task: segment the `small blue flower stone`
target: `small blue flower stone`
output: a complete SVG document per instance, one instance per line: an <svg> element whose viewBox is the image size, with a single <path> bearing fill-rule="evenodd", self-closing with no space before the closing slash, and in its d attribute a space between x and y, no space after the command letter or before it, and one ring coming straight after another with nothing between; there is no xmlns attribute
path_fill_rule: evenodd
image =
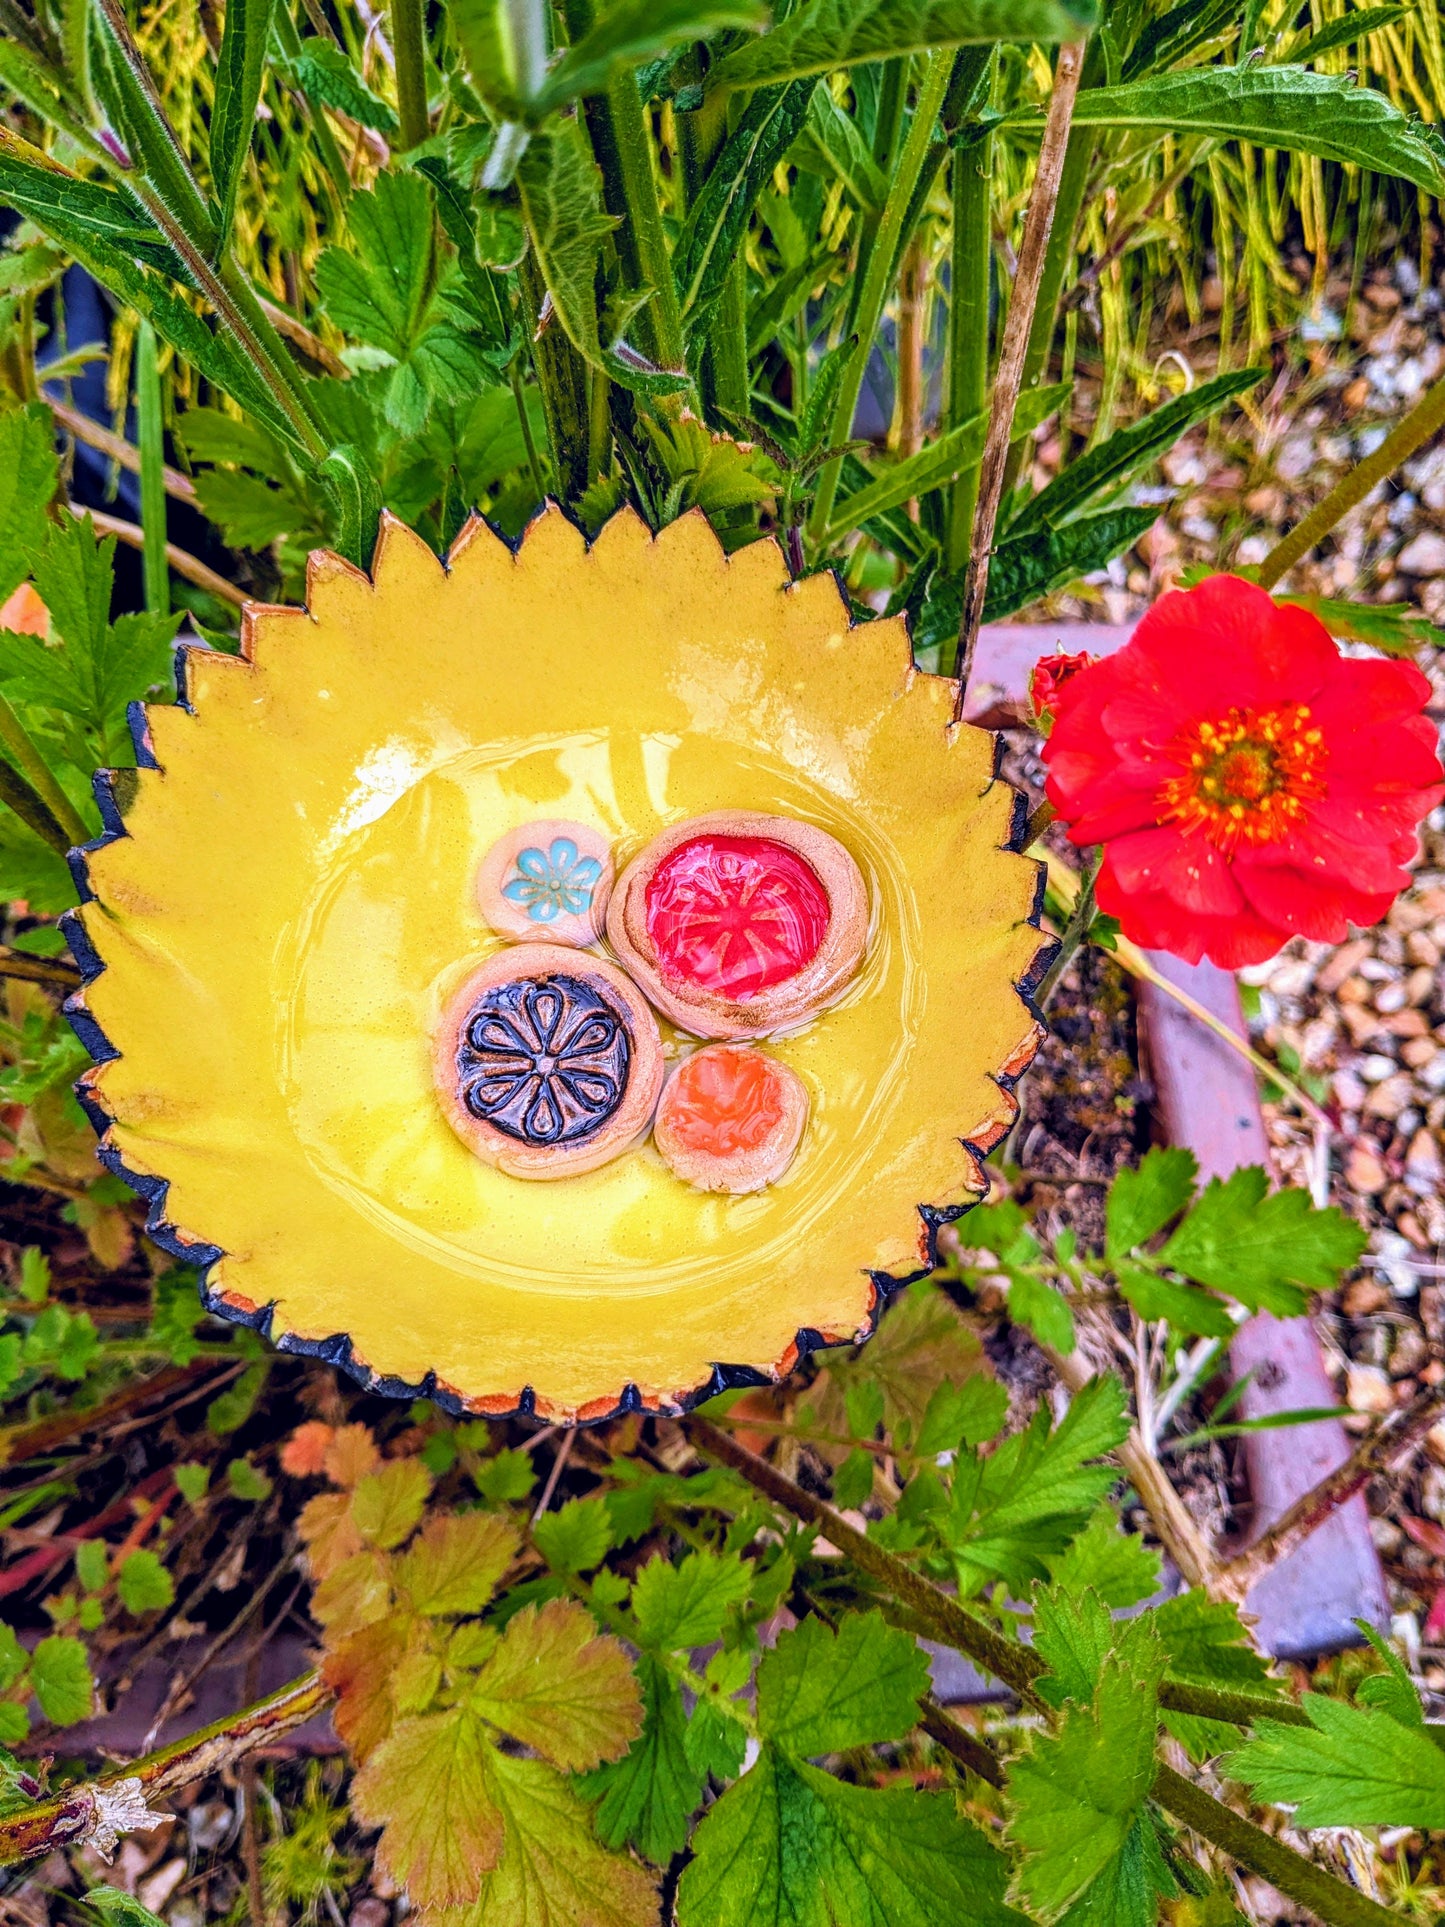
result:
<svg viewBox="0 0 1445 1927"><path fill-rule="evenodd" d="M569 837L554 838L546 852L534 847L518 852L512 877L503 885L503 896L523 907L531 921L551 923L561 914L583 915L590 909L594 890L601 876L601 864L593 858L583 856Z"/></svg>
<svg viewBox="0 0 1445 1927"><path fill-rule="evenodd" d="M588 825L548 819L520 826L494 844L479 869L477 883L482 912L494 930L514 941L544 940L584 946L594 943L600 932L613 877L613 864L608 837Z"/></svg>

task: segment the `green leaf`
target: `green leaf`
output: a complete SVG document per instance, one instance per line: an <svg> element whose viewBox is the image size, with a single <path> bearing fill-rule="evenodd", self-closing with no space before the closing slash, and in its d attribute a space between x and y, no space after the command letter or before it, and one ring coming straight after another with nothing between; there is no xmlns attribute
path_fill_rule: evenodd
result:
<svg viewBox="0 0 1445 1927"><path fill-rule="evenodd" d="M405 1885L413 1906L425 1908L467 1904L475 1898L479 1879L500 1861L503 1847L503 1819L492 1797L486 1767L492 1750L483 1721L463 1703L439 1712L404 1718L368 1756L352 1782L351 1797L357 1817L364 1825L384 1828L377 1850L379 1859L399 1884Z"/></svg>
<svg viewBox="0 0 1445 1927"><path fill-rule="evenodd" d="M708 90L752 88L943 46L1013 41L1045 43L1073 38L1096 21L1097 11L1091 0L809 0L766 34L724 58L708 77Z"/></svg>
<svg viewBox="0 0 1445 1927"><path fill-rule="evenodd" d="M278 539L315 526L314 510L292 490L274 489L259 478L224 468L214 468L200 471L193 479L198 503L205 516L217 526L227 546L264 552Z"/></svg>
<svg viewBox="0 0 1445 1927"><path fill-rule="evenodd" d="M927 1660L912 1635L890 1626L875 1612L844 1616L836 1634L815 1617L782 1634L760 1663L757 1679L758 1723L765 1736L790 1752L807 1758L903 1737L917 1724L919 1698L928 1688Z"/></svg>
<svg viewBox="0 0 1445 1927"><path fill-rule="evenodd" d="M392 139L398 132L398 122L391 108L364 84L340 47L316 37L302 40L299 51L287 63L287 72L300 90L313 104L330 107L361 125Z"/></svg>
<svg viewBox="0 0 1445 1927"><path fill-rule="evenodd" d="M54 419L46 405L37 402L0 413L0 601L6 600L29 572L29 558L42 547L47 525L47 506L54 496L57 484L57 465L54 450Z"/></svg>
<svg viewBox="0 0 1445 1927"><path fill-rule="evenodd" d="M1377 7L1354 9L1329 22L1290 50L1290 64L1305 64L1318 58L1323 54L1341 47L1356 44L1371 34L1408 18L1412 9L1407 6L1390 5Z"/></svg>
<svg viewBox="0 0 1445 1927"><path fill-rule="evenodd" d="M120 1889L107 1885L89 1889L83 1896L83 1903L99 1914L106 1927L165 1927L164 1923L138 1900Z"/></svg>
<svg viewBox="0 0 1445 1927"><path fill-rule="evenodd" d="M0 1691L6 1690L19 1679L29 1662L29 1656L8 1623L0 1621Z"/></svg>
<svg viewBox="0 0 1445 1927"><path fill-rule="evenodd" d="M1008 1388L985 1371L976 1371L958 1383L945 1382L937 1386L930 1397L912 1449L920 1456L957 1451L960 1446L977 1447L995 1436L1004 1426L1008 1410Z"/></svg>
<svg viewBox="0 0 1445 1927"><path fill-rule="evenodd" d="M505 1448L478 1466L473 1476L479 1495L490 1503L514 1502L526 1499L535 1487L536 1471L531 1454L517 1449Z"/></svg>
<svg viewBox="0 0 1445 1927"><path fill-rule="evenodd" d="M253 1464L249 1458L243 1457L230 1460L226 1469L227 1485L232 1496L244 1502L253 1503L264 1501L274 1489L273 1482L267 1474Z"/></svg>
<svg viewBox="0 0 1445 1927"><path fill-rule="evenodd" d="M1146 1322L1165 1321L1177 1332L1185 1336L1231 1337L1237 1326L1224 1305L1209 1293L1170 1278L1144 1264L1120 1260L1116 1262L1116 1277L1120 1293Z"/></svg>
<svg viewBox="0 0 1445 1927"><path fill-rule="evenodd" d="M538 1606L528 1605L509 1619L502 1637L468 1691L467 1704L511 1738L540 1753L558 1767L576 1772L622 1756L642 1728L642 1704L627 1654L615 1637L599 1634L591 1617L576 1601L553 1598Z"/></svg>
<svg viewBox="0 0 1445 1927"><path fill-rule="evenodd" d="M1389 1714L1306 1693L1301 1702L1311 1724L1306 1728L1260 1720L1253 1738L1221 1763L1224 1773L1250 1788L1258 1800L1295 1808L1293 1823L1300 1828L1390 1826L1445 1830L1445 1752L1423 1728L1407 1727Z"/></svg>
<svg viewBox="0 0 1445 1927"><path fill-rule="evenodd" d="M147 1549L136 1549L127 1555L117 1572L116 1581L118 1595L127 1611L139 1615L169 1606L174 1601L175 1589L170 1575L155 1553Z"/></svg>
<svg viewBox="0 0 1445 1927"><path fill-rule="evenodd" d="M173 1467L173 1475L178 1489L185 1500L194 1507L205 1495L209 1486L210 1470L207 1465L197 1462L184 1462Z"/></svg>
<svg viewBox="0 0 1445 1927"><path fill-rule="evenodd" d="M874 1484L875 1460L870 1452L860 1447L852 1450L833 1474L833 1504L844 1511L859 1509L866 1503L872 1492Z"/></svg>
<svg viewBox="0 0 1445 1927"><path fill-rule="evenodd" d="M1384 1666L1384 1672L1365 1678L1357 1688L1355 1697L1360 1704L1379 1709L1411 1729L1425 1726L1424 1708L1409 1672L1387 1641L1366 1621L1357 1619L1356 1624Z"/></svg>
<svg viewBox="0 0 1445 1927"><path fill-rule="evenodd" d="M824 1369L818 1390L820 1429L836 1432L844 1422L844 1397L853 1386L870 1383L882 1392L884 1425L897 1442L916 1437L931 1400L941 1386L961 1386L976 1377L986 1384L992 1382L978 1338L966 1327L949 1297L926 1279L892 1295L874 1338L859 1355L824 1353Z"/></svg>
<svg viewBox="0 0 1445 1927"><path fill-rule="evenodd" d="M981 414L945 432L912 456L894 464L865 487L842 499L825 535L825 544L837 542L850 530L949 481L981 453L987 422Z"/></svg>
<svg viewBox="0 0 1445 1927"><path fill-rule="evenodd" d="M430 1520L422 1534L395 1564L396 1586L406 1593L415 1610L428 1617L457 1616L481 1612L489 1602L520 1548L520 1534L506 1518L477 1509L462 1513L443 1514Z"/></svg>
<svg viewBox="0 0 1445 1927"><path fill-rule="evenodd" d="M1127 1399L1120 1381L1108 1375L1091 1381L1073 1400L1063 1420L1051 1431L1047 1412L1041 1406L1027 1429L1001 1441L985 1460L975 1453L961 1454L955 1464L952 1507L945 1526L945 1542L953 1556L961 1586L972 1590L993 1577L1021 1586L1046 1576L1046 1561L1057 1556L1085 1525L1118 1477L1113 1467L1091 1463L1118 1446L1128 1434Z"/></svg>
<svg viewBox="0 0 1445 1927"><path fill-rule="evenodd" d="M1116 86L1082 90L1074 116L1074 126L1138 129L1179 138L1200 135L1218 140L1241 139L1265 148L1301 152L1407 180L1435 196L1445 191L1439 156L1424 129L1409 119L1385 96L1343 75L1327 75L1296 66L1250 66L1213 65L1160 74ZM1014 125L1041 118L1031 110L1011 117Z"/></svg>
<svg viewBox="0 0 1445 1927"><path fill-rule="evenodd" d="M1105 1503L1096 1509L1085 1528L1062 1553L1049 1561L1049 1576L1053 1585L1066 1593L1080 1594L1086 1589L1095 1590L1109 1608L1125 1608L1153 1596L1161 1585L1162 1563L1160 1555L1136 1535L1122 1530L1113 1507Z"/></svg>
<svg viewBox="0 0 1445 1927"><path fill-rule="evenodd" d="M1190 1590L1149 1610L1147 1616L1164 1645L1169 1677L1263 1697L1282 1696L1288 1691L1285 1682L1272 1678L1267 1661L1256 1650L1234 1604L1212 1601L1201 1591ZM1233 1745L1239 1736L1236 1726L1204 1717L1170 1712L1164 1716L1167 1727L1197 1762L1209 1759Z"/></svg>
<svg viewBox="0 0 1445 1927"><path fill-rule="evenodd" d="M611 1522L605 1500L600 1497L569 1501L556 1512L544 1514L533 1523L532 1536L539 1550L555 1570L570 1573L590 1571L601 1563L612 1544Z"/></svg>
<svg viewBox="0 0 1445 1927"><path fill-rule="evenodd" d="M653 1879L627 1855L609 1855L594 1838L589 1812L566 1781L541 1761L492 1752L487 1761L488 1792L504 1819L504 1844L500 1864L482 1880L473 1908L465 1918L468 1927L498 1922L534 1923L540 1927L657 1927L658 1901Z"/></svg>
<svg viewBox="0 0 1445 1927"><path fill-rule="evenodd" d="M600 1767L580 1784L585 1797L600 1797L594 1824L604 1845L615 1850L629 1843L653 1863L666 1865L687 1843L689 1817L701 1803L706 1772L688 1756L687 1723L679 1688L658 1661L644 1653L637 1669L644 1705L644 1729L621 1760Z"/></svg>
<svg viewBox="0 0 1445 1927"><path fill-rule="evenodd" d="M418 1523L431 1489L431 1476L418 1458L405 1457L388 1461L377 1472L366 1475L356 1484L351 1501L352 1520L365 1542L385 1550L394 1548L408 1538Z"/></svg>
<svg viewBox="0 0 1445 1927"><path fill-rule="evenodd" d="M381 506L380 492L369 464L354 444L338 447L318 466L317 475L326 489L333 511L333 546L338 553L362 568L369 564L376 542ZM417 354L424 351L428 337L424 337Z"/></svg>
<svg viewBox="0 0 1445 1927"><path fill-rule="evenodd" d="M1169 402L1090 448L1029 501L1007 527L1010 539L1049 527L1058 528L1092 504L1108 498L1144 469L1170 450L1191 427L1217 413L1231 398L1258 384L1267 370L1248 368L1212 378Z"/></svg>
<svg viewBox="0 0 1445 1927"><path fill-rule="evenodd" d="M78 1580L86 1592L100 1592L108 1584L110 1576L109 1558L106 1546L101 1539L84 1540L75 1550L75 1567Z"/></svg>
<svg viewBox="0 0 1445 1927"><path fill-rule="evenodd" d="M322 253L314 271L317 289L329 317L344 333L381 348L401 361L409 354L421 332L432 289L432 200L427 182L415 172L379 173L371 192L353 195L348 207L348 228L354 252L331 246Z"/></svg>
<svg viewBox="0 0 1445 1927"><path fill-rule="evenodd" d="M35 1695L47 1720L59 1726L74 1725L90 1716L94 1695L94 1685L84 1647L78 1639L53 1635L39 1641L31 1657L30 1676Z"/></svg>
<svg viewBox="0 0 1445 1927"><path fill-rule="evenodd" d="M799 164L806 164L810 142L819 154L821 171L842 180L859 207L870 212L881 211L887 196L887 183L855 118L839 106L826 86L812 91L806 128L795 143L791 157Z"/></svg>
<svg viewBox="0 0 1445 1927"><path fill-rule="evenodd" d="M911 1927L938 1927L941 1921L969 1927L1027 1927L1004 1903L1005 1862L979 1829L959 1817L952 1795L895 1788L880 1791L846 1784L766 1747L755 1765L710 1808L693 1836L694 1858L684 1870L678 1891L678 1918L683 1927Z"/></svg>
<svg viewBox="0 0 1445 1927"><path fill-rule="evenodd" d="M689 1554L675 1567L662 1557L653 1558L636 1577L630 1606L644 1641L659 1652L706 1646L721 1637L732 1611L745 1601L753 1575L752 1567L735 1553L719 1554L707 1550Z"/></svg>
<svg viewBox="0 0 1445 1927"><path fill-rule="evenodd" d="M209 157L217 215L216 249L224 248L230 230L240 178L251 142L261 90L267 47L276 0L226 0L223 37L217 64L209 137Z"/></svg>
<svg viewBox="0 0 1445 1927"><path fill-rule="evenodd" d="M1060 528L1049 527L1018 537L1011 532L997 547L990 570L983 620L997 622L1040 598L1100 569L1128 548L1159 519L1158 506L1119 508L1080 518ZM956 616L949 631L950 639L957 634Z"/></svg>
<svg viewBox="0 0 1445 1927"><path fill-rule="evenodd" d="M206 1315L199 1297L197 1273L189 1266L172 1265L155 1279L152 1288L152 1306L149 1336L164 1352L172 1364L183 1366L190 1363L200 1352L200 1341L195 1337L196 1330Z"/></svg>
<svg viewBox="0 0 1445 1927"><path fill-rule="evenodd" d="M1194 1154L1184 1147L1151 1148L1136 1169L1126 1167L1117 1174L1109 1188L1106 1205L1106 1253L1111 1264L1146 1243L1179 1215L1193 1195L1198 1168Z"/></svg>
<svg viewBox="0 0 1445 1927"><path fill-rule="evenodd" d="M7 1746L17 1744L29 1736L30 1722L26 1708L14 1701L0 1701L0 1745Z"/></svg>
<svg viewBox="0 0 1445 1927"><path fill-rule="evenodd" d="M753 207L806 120L815 82L807 81L784 87L763 89L753 95L729 133L689 211L674 248L672 258L680 307L691 323L707 315L718 300L749 223Z"/></svg>
<svg viewBox="0 0 1445 1927"><path fill-rule="evenodd" d="M1040 1344L1066 1354L1074 1348L1075 1332L1072 1312L1065 1298L1051 1283L1031 1271L1009 1271L1008 1309L1011 1320L1028 1327Z"/></svg>
<svg viewBox="0 0 1445 1927"><path fill-rule="evenodd" d="M614 0L576 44L564 52L554 65L534 102L529 103L535 116L546 114L578 97L603 92L613 71L626 66L635 66L682 41L702 40L725 28L752 29L765 18L759 0Z"/></svg>
<svg viewBox="0 0 1445 1927"><path fill-rule="evenodd" d="M260 1359L248 1367L234 1384L219 1394L207 1407L206 1420L208 1429L216 1436L222 1437L238 1429L249 1418L269 1374L269 1361Z"/></svg>
<svg viewBox="0 0 1445 1927"><path fill-rule="evenodd" d="M619 223L601 210L601 176L578 121L562 120L546 132L534 136L518 164L517 180L529 235L558 320L575 347L594 366L601 364L601 349L598 330L597 283L603 240Z"/></svg>
<svg viewBox="0 0 1445 1927"><path fill-rule="evenodd" d="M1115 1626L1105 1601L1090 1588L1076 1594L1057 1584L1050 1587L1036 1587L1033 1594L1034 1647L1049 1669L1037 1683L1039 1692L1057 1709L1069 1701L1091 1701L1104 1664L1114 1645Z"/></svg>
<svg viewBox="0 0 1445 1927"><path fill-rule="evenodd" d="M1304 1190L1289 1188L1269 1194L1266 1174L1259 1165L1237 1169L1225 1182L1214 1178L1158 1255L1160 1262L1205 1285L1226 1292L1251 1309L1265 1308L1283 1316L1298 1315L1305 1303L1300 1287L1328 1290L1358 1258L1366 1243L1366 1232L1335 1207L1318 1210Z"/></svg>
<svg viewBox="0 0 1445 1927"><path fill-rule="evenodd" d="M1008 1769L1008 1839L1018 1852L1012 1894L1041 1923L1057 1922L1123 1852L1154 1780L1158 1681L1163 1665L1163 1650L1144 1626L1129 1643L1129 1652L1103 1661L1091 1701L1071 1702L1055 1733L1036 1735L1027 1753ZM1071 1658L1075 1684L1092 1651L1087 1633Z"/></svg>

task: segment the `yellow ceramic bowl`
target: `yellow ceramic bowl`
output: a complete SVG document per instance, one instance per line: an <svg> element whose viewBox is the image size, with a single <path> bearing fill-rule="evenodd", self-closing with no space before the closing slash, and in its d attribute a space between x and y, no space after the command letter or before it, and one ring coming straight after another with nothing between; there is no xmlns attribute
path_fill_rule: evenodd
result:
<svg viewBox="0 0 1445 1927"><path fill-rule="evenodd" d="M81 1082L112 1162L151 1197L153 1228L206 1267L210 1304L393 1393L426 1392L467 1411L584 1419L635 1406L672 1410L727 1383L785 1375L809 1346L866 1336L886 1290L931 1263L934 1233L982 1187L978 1159L1011 1122L1010 1084L1035 1050L1039 1028L1021 990L1037 965L1038 867L1014 851L1020 815L985 732L950 726L954 685L914 671L901 621L853 626L831 576L790 584L779 548L764 541L728 558L698 513L653 536L630 511L613 518L590 549L561 512L534 520L516 553L474 518L443 565L403 524L384 519L371 578L328 553L312 557L306 609L249 608L240 657L188 651L183 704L147 711L142 770L115 778L114 837L87 853L92 900L75 917L74 941L90 976L74 1016L100 1062ZM597 824L614 842L619 870L662 827L721 808L770 812L817 824L846 845L866 876L872 914L867 957L839 1003L769 1047L804 1080L811 1113L801 1148L781 1182L746 1197L697 1192L673 1177L649 1141L587 1175L540 1184L510 1177L473 1157L445 1122L431 1085L430 1042L450 993L498 943L477 908L477 864L502 833L539 816ZM663 1024L669 1057L690 1046Z"/></svg>

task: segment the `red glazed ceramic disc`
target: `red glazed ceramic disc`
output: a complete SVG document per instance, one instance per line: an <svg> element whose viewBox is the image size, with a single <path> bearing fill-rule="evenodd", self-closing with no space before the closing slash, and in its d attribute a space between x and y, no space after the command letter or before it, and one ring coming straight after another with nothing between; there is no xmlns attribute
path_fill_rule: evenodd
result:
<svg viewBox="0 0 1445 1927"><path fill-rule="evenodd" d="M800 1023L838 995L861 961L867 936L867 895L857 864L835 839L810 824L747 812L716 812L663 831L625 870L612 897L607 920L608 935L621 960L658 1008L684 1029L705 1037L732 1038L759 1035Z"/></svg>
<svg viewBox="0 0 1445 1927"><path fill-rule="evenodd" d="M652 1118L663 1074L661 1043L655 1019L640 993L616 967L562 946L530 944L496 953L471 973L448 1003L433 1048L433 1076L439 1100L452 1129L480 1158L517 1178L554 1178L587 1172L613 1159L637 1140Z"/></svg>
<svg viewBox="0 0 1445 1927"><path fill-rule="evenodd" d="M665 1162L676 1175L699 1189L737 1193L757 1191L781 1176L793 1159L806 1121L809 1100L801 1080L791 1069L750 1045L712 1045L696 1052L678 1065L665 1086L654 1124L654 1139Z"/></svg>

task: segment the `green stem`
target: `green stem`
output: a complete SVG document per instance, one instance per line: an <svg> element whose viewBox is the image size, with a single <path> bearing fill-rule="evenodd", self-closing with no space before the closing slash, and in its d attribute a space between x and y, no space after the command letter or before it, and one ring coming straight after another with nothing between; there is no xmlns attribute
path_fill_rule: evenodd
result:
<svg viewBox="0 0 1445 1927"><path fill-rule="evenodd" d="M882 64L873 148L873 157L884 179L891 180L897 160L913 56L895 56ZM863 214L848 306L847 333L852 331L882 215L882 209L870 208Z"/></svg>
<svg viewBox="0 0 1445 1927"><path fill-rule="evenodd" d="M309 123L318 153L336 194L339 207L344 207L351 193L350 177L323 107L312 103L297 89L291 89L293 98ZM301 51L301 38L289 5L277 5L273 18L278 43L283 53L294 59Z"/></svg>
<svg viewBox="0 0 1445 1927"><path fill-rule="evenodd" d="M933 131L948 88L954 64L953 50L937 50L930 56L909 133L892 182L867 265L853 324L856 340L841 381L824 446L837 446L849 437L862 384L892 284L894 267L907 236L904 230L915 187L931 148ZM841 455L822 469L808 529L815 544L821 541L830 521L842 465Z"/></svg>
<svg viewBox="0 0 1445 1927"><path fill-rule="evenodd" d="M391 0L390 8L395 66L400 148L408 151L428 138L430 131L426 69L425 23L425 0Z"/></svg>
<svg viewBox="0 0 1445 1927"><path fill-rule="evenodd" d="M747 348L746 263L740 252L729 268L709 333L709 347L712 363L715 405L722 417L747 415L749 411L749 381Z"/></svg>
<svg viewBox="0 0 1445 1927"><path fill-rule="evenodd" d="M1441 377L1373 453L1361 460L1291 532L1275 545L1256 572L1256 579L1264 588L1271 588L1380 482L1445 427L1445 377Z"/></svg>
<svg viewBox="0 0 1445 1927"><path fill-rule="evenodd" d="M74 839L68 835L49 807L30 784L4 756L0 756L0 800L45 843L63 857L74 844Z"/></svg>
<svg viewBox="0 0 1445 1927"><path fill-rule="evenodd" d="M994 140L990 133L970 146L955 151L952 162L953 239L952 243L949 345L948 426L953 427L984 413L987 403L990 340L989 313L992 219L990 194ZM977 506L982 449L955 480L949 496L946 560L949 574L957 575L967 563L972 526Z"/></svg>
<svg viewBox="0 0 1445 1927"><path fill-rule="evenodd" d="M587 366L554 318L545 328L539 324L545 288L533 251L528 251L519 268L518 283L525 325L547 425L553 483L560 499L571 504L579 500L589 484L588 468L590 424Z"/></svg>
<svg viewBox="0 0 1445 1927"><path fill-rule="evenodd" d="M520 366L520 355L514 355L508 367L509 379L529 466L539 499L546 496L546 482L540 455L532 428Z"/></svg>
<svg viewBox="0 0 1445 1927"><path fill-rule="evenodd" d="M48 767L7 698L0 694L0 745L30 789L59 827L67 841L57 847L63 850L89 842L93 834ZM32 819L31 827L38 827Z"/></svg>
<svg viewBox="0 0 1445 1927"><path fill-rule="evenodd" d="M149 321L140 320L135 348L137 423L141 519L143 534L143 573L146 610L164 617L171 613L167 554L166 499L164 463L164 428L157 339Z"/></svg>
<svg viewBox="0 0 1445 1927"><path fill-rule="evenodd" d="M653 166L652 144L634 74L630 70L619 73L609 84L607 98L623 207L608 210L623 215L635 247L640 283L654 289L648 310L659 365L681 371L686 366L680 311Z"/></svg>
<svg viewBox="0 0 1445 1927"><path fill-rule="evenodd" d="M1048 966L1035 994L1035 1001L1040 1011L1045 1010L1064 972L1087 937L1096 913L1096 885L1103 854L1101 846L1087 858L1082 885L1060 939L1058 951Z"/></svg>

